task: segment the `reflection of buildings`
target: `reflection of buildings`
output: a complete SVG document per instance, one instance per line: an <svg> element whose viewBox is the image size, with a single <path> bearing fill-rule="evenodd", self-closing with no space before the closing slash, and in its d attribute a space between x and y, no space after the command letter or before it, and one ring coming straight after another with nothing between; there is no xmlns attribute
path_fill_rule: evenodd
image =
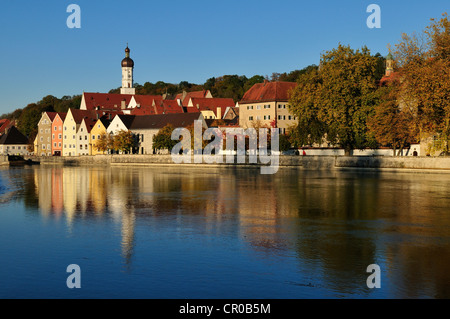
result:
<svg viewBox="0 0 450 319"><path fill-rule="evenodd" d="M112 167L42 167L34 168L34 179L41 213L47 217L65 215L68 224L72 225L81 219L116 223L121 236L120 253L129 267L139 244L138 239L146 238L146 234L136 235L139 231L148 233L165 231L164 235L177 237L181 240L193 234L207 240L215 236L244 243L253 250L278 260L279 256L288 256L298 260L298 268L303 278L310 278L313 285L317 282L344 296L351 293L370 294L364 284L367 278L365 270L371 263L381 263L395 287L403 287L405 294L396 296L422 296L425 289L438 296L449 296L447 285L450 279L445 267L449 264L448 228L450 217L445 210L449 202L445 195L449 185L448 176L421 177L418 183L416 175L395 175L394 179L380 177L379 173L317 172L282 170L274 176L261 176L258 169L209 169ZM442 194L439 198L429 194Z"/></svg>

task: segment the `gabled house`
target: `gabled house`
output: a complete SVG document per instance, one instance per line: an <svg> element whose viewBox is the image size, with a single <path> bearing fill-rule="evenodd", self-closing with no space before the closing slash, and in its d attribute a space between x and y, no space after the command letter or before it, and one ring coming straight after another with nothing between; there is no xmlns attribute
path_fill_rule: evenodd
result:
<svg viewBox="0 0 450 319"><path fill-rule="evenodd" d="M34 144L34 154L38 156L52 156L52 124L57 114L56 112L43 112L40 120L38 123L38 132Z"/></svg>
<svg viewBox="0 0 450 319"><path fill-rule="evenodd" d="M95 155L104 154L104 152L98 150L97 146L98 142L100 139L102 134L107 134L107 129L110 124L112 120L111 120L106 117L100 117L95 123L90 133L91 144L92 144L91 150L91 155Z"/></svg>
<svg viewBox="0 0 450 319"><path fill-rule="evenodd" d="M107 128L107 133L110 134L114 135L120 132L121 131L126 131L130 130L131 125L133 121L136 116L132 115L120 115L120 114L115 116Z"/></svg>
<svg viewBox="0 0 450 319"><path fill-rule="evenodd" d="M82 120L77 132L76 137L77 142L76 147L77 151L77 155L92 155L92 154L91 131L94 126L96 122L96 120L92 118L86 117L82 119Z"/></svg>
<svg viewBox="0 0 450 319"><path fill-rule="evenodd" d="M67 113L57 113L52 123L52 155L56 156L60 156L62 155L63 147L63 124Z"/></svg>
<svg viewBox="0 0 450 319"><path fill-rule="evenodd" d="M80 144L77 138L77 134L83 119L94 119L98 116L95 111L79 110L73 109L69 109L63 125L63 156L78 156Z"/></svg>
<svg viewBox="0 0 450 319"><path fill-rule="evenodd" d="M0 155L29 155L28 146L28 138L24 135L14 126L13 126L8 129L5 132L0 138Z"/></svg>

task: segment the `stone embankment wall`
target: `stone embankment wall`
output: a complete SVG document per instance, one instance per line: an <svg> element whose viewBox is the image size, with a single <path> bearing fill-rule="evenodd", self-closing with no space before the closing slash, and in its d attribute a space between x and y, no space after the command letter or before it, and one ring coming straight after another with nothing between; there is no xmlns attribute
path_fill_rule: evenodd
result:
<svg viewBox="0 0 450 319"><path fill-rule="evenodd" d="M360 169L403 169L426 170L437 170L450 171L450 158L446 157L383 157L371 157L355 156L351 157L339 156L279 156L279 167L295 167L309 169L345 169L349 168ZM65 165L69 166L92 165L135 165L139 166L144 165L150 166L157 165L168 165L172 166L177 165L214 166L220 165L235 166L258 166L255 164L227 164L224 156L224 164L194 164L193 159L191 164L175 164L170 155L99 155L95 156L63 157L29 157L33 160L38 161L43 165Z"/></svg>

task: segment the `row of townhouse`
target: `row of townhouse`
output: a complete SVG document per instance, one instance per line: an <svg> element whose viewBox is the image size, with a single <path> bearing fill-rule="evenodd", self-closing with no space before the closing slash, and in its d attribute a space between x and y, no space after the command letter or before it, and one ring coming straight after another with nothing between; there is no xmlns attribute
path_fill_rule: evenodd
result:
<svg viewBox="0 0 450 319"><path fill-rule="evenodd" d="M96 155L100 153L95 146L100 136L105 132L114 134L121 130L137 130L142 138L148 137L139 149L139 154L149 154L153 152L150 141L157 131L170 122L175 128L185 119L189 119L191 125L193 121L188 115L192 113L194 118L201 119L208 126L236 127L249 128L259 121L261 125L279 128L281 133L286 133L289 127L296 124L296 118L290 114L288 103L290 91L295 87L296 83L284 82L267 82L256 84L246 93L241 101L235 104L232 99L222 98L213 98L209 91L200 91L181 94L174 100L168 100L161 96L154 96L119 94L83 93L80 110L70 109L68 113L44 112L38 124L38 132L34 145L35 154L41 156L65 156ZM148 135L140 130L152 130ZM221 121L217 125L216 119Z"/></svg>
<svg viewBox="0 0 450 319"><path fill-rule="evenodd" d="M103 112L71 109L66 113L44 112L38 125L38 133L35 139L34 146L34 154L40 156L73 156L94 155L103 154L103 152L98 150L97 146L102 134L107 134L114 135L123 130L130 131L138 137L138 146L135 153L142 154L150 154L154 153L153 146L153 139L160 129L169 124L175 127L187 127L193 124L195 120L201 120L203 128L208 128L201 112L191 113L180 113L153 115L127 115L120 112Z"/></svg>

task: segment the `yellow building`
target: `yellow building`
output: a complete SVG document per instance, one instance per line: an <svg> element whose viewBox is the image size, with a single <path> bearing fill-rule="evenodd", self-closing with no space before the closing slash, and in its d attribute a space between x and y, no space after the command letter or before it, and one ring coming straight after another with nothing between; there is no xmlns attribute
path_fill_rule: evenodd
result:
<svg viewBox="0 0 450 319"><path fill-rule="evenodd" d="M104 154L103 152L98 150L97 148L97 144L99 140L101 135L107 133L107 128L111 122L111 120L104 118L102 118L97 120L90 132L92 147L92 155L99 155Z"/></svg>
<svg viewBox="0 0 450 319"><path fill-rule="evenodd" d="M285 133L290 126L297 124L297 118L289 112L289 107L288 103L289 99L290 91L298 85L294 82L266 82L256 84L244 94L243 98L239 103L239 125L243 128L250 128L257 122L264 126L280 128L280 133Z"/></svg>

